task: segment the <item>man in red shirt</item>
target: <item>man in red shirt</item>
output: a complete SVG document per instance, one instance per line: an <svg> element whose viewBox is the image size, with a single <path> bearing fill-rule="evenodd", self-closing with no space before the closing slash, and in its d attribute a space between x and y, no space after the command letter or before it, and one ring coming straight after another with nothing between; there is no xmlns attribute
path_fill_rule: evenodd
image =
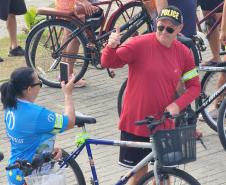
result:
<svg viewBox="0 0 226 185"><path fill-rule="evenodd" d="M158 119L161 117L164 111L168 111L173 115L177 114L193 101L200 94L200 84L198 74L195 67L193 55L188 48L175 39L183 27L183 18L179 9L173 6L169 6L161 11L157 19L157 32L139 36L133 38L126 43L120 46L120 37L119 28L116 29L116 33L112 33L102 54L101 63L103 67L116 68L122 67L127 63L129 68L128 78L119 125L121 132L121 140L138 141L149 142L150 132L146 126L136 126L134 121L142 120L147 116L151 115ZM121 148L119 163L126 167L133 167L151 151L151 150L131 148ZM177 86L182 78L185 83L186 90L177 100L175 97ZM136 184L140 177L147 172L148 168L147 166L141 170L131 179L130 184ZM174 123L168 119L164 124L160 125L157 129L174 128Z"/></svg>

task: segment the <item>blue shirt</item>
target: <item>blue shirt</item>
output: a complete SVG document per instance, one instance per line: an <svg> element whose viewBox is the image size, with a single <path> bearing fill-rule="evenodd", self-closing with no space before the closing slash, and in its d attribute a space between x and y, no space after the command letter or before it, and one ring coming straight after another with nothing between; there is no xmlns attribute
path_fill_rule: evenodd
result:
<svg viewBox="0 0 226 185"><path fill-rule="evenodd" d="M190 38L194 35L196 35L196 12L197 0L168 0L168 4L171 5L175 6L181 10L184 20L184 26L181 32L187 37L191 37Z"/></svg>
<svg viewBox="0 0 226 185"><path fill-rule="evenodd" d="M40 153L44 151L52 150L53 146L53 138L57 132L58 133L63 132L66 128L68 124L68 117L63 115L58 114L44 108L33 103L21 100L17 100L17 109L5 109L5 116L6 132L11 144L11 155L9 160L9 164L13 164L17 159L23 160L27 160L31 162L33 157L35 153ZM20 177L16 177L20 170L14 170L8 173L8 178L14 184L24 184L21 182L16 183ZM23 176L21 180L23 182ZM51 147L51 149L48 148Z"/></svg>

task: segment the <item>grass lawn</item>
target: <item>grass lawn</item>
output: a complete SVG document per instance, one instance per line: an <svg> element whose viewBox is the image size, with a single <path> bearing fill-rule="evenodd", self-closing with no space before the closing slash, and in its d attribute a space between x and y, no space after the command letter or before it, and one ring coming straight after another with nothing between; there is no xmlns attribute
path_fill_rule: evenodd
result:
<svg viewBox="0 0 226 185"><path fill-rule="evenodd" d="M19 67L26 66L25 58L23 57L8 57L9 47L9 38L0 38L0 55L4 60L4 62L1 62L0 65L0 82L4 81L8 79L11 73L15 68ZM25 42L27 35L25 34L21 34L17 36L18 40L18 44L24 48Z"/></svg>

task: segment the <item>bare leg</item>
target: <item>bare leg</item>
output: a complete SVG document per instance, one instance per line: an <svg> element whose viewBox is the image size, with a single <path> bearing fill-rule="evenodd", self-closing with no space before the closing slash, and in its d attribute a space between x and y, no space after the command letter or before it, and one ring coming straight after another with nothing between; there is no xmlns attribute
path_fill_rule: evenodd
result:
<svg viewBox="0 0 226 185"><path fill-rule="evenodd" d="M214 30L210 36L208 40L209 40L210 50L211 48L212 54L213 55L211 60L214 61L220 62L221 60L219 53L220 51L220 47L219 32L219 26L217 26L215 30L214 28ZM215 14L213 18L216 20L221 16L221 13L216 13L218 14ZM203 11L204 16L208 14L210 12L208 11Z"/></svg>
<svg viewBox="0 0 226 185"><path fill-rule="evenodd" d="M80 44L78 39L73 39L68 45L66 49L65 50L66 53L75 54L77 54L79 50L79 46ZM65 62L69 63L69 79L73 73L76 73L76 71L73 71L75 61L77 60L75 59L69 58L65 58L64 61ZM70 30L64 30L62 42L63 43L67 40L68 36L71 32L68 31ZM83 79L79 80L76 84L77 84L77 87L81 87L85 85L86 83Z"/></svg>
<svg viewBox="0 0 226 185"><path fill-rule="evenodd" d="M148 166L146 166L141 169L132 177L130 179L128 182L130 182L127 184L132 185L136 185L142 176L144 176L148 171Z"/></svg>
<svg viewBox="0 0 226 185"><path fill-rule="evenodd" d="M17 43L16 35L17 33L17 29L16 16L12 14L10 14L9 13L8 18L6 23L10 39L10 48L13 49L17 47L18 46Z"/></svg>

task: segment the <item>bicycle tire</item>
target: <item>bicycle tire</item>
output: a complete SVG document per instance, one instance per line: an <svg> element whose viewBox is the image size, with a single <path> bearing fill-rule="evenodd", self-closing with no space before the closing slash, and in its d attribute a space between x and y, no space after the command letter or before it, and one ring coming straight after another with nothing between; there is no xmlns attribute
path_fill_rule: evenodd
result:
<svg viewBox="0 0 226 185"><path fill-rule="evenodd" d="M221 73L222 72L209 71L204 74L204 75L201 82L201 89L203 96L202 95L199 99L199 106L201 106L206 97L207 97L211 95L218 89L219 89L217 86L217 82ZM201 111L202 116L203 118L206 122L209 127L215 131L217 131L217 114L218 116L217 110L214 106L215 102L213 101L210 105ZM220 63L215 66L217 67L226 67L226 63ZM214 111L215 109L215 113Z"/></svg>
<svg viewBox="0 0 226 185"><path fill-rule="evenodd" d="M62 51L58 56L54 56L53 50L59 48L63 39L61 36L63 37L64 35L62 30L68 30L69 33L71 33L78 28L75 21L72 25L72 23L68 21L59 19L53 19L42 22L34 27L30 32L27 38L25 48L25 57L27 66L32 67L37 73L39 77L43 82L47 86L59 88L60 87L59 74L59 63L65 58L70 58L68 53ZM81 79L84 75L86 71L89 64L88 56L89 50L86 46L88 42L86 38L82 32L76 36L76 38L80 45L78 50L80 59L77 59L73 68L76 69L76 75L75 82ZM63 58L62 55L66 55ZM50 34L50 29L51 31L52 34ZM52 40L50 39L52 35Z"/></svg>
<svg viewBox="0 0 226 185"><path fill-rule="evenodd" d="M200 183L192 176L186 172L179 169L173 168L160 168L158 172L160 178L168 178L166 177L170 176L170 182L175 182L173 183L169 183L172 184L177 185L181 184L186 185L184 184L195 185L200 185ZM154 180L154 172L152 171L150 171L142 177L141 178L138 182L137 185L147 185L150 181L150 185L152 185ZM176 181L172 180L173 177L177 177L181 179L179 182L175 180ZM181 181L182 180L183 180L183 182Z"/></svg>
<svg viewBox="0 0 226 185"><path fill-rule="evenodd" d="M225 118L226 114L226 98L221 104L220 108L219 109L219 115L218 119L217 124L218 135L221 143L224 149L225 151L226 149L226 129L225 131L226 127L225 123L226 119L225 121L226 116Z"/></svg>
<svg viewBox="0 0 226 185"><path fill-rule="evenodd" d="M75 185L86 185L85 179L81 169L78 164L74 159L71 159L67 162L68 166L68 167L63 170L68 170L66 169L70 168L72 169L74 174L71 174L69 171L69 170L65 172L66 177L65 177L67 182L66 183L66 184ZM62 157L63 159L69 157L69 154L64 150L62 150ZM74 176L77 181L76 180L75 182L73 177L71 179L71 175L72 176Z"/></svg>
<svg viewBox="0 0 226 185"><path fill-rule="evenodd" d="M120 117L122 109L122 105L124 96L124 92L127 84L127 78L122 84L119 91L117 99L117 104L118 116Z"/></svg>
<svg viewBox="0 0 226 185"><path fill-rule="evenodd" d="M133 16L137 15L138 12L144 11L142 3L137 1L131 1L123 6L119 11L115 13L113 17L109 26L109 30L111 30L115 28L117 24L118 25L120 26L124 23L128 22ZM143 30L140 31L142 31L141 34L143 34L153 32L153 31L150 26L150 23L148 22L144 22L146 23L145 27L142 27ZM132 36L136 36L140 33L136 30L136 34L135 32ZM146 27L147 25L147 29ZM120 22L117 22L118 21Z"/></svg>

